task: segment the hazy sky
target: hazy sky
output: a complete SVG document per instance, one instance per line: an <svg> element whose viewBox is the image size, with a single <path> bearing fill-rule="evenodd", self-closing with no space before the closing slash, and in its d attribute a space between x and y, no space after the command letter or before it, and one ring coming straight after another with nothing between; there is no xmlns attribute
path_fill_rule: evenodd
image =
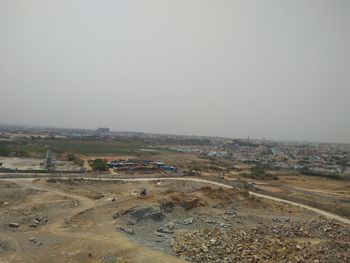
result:
<svg viewBox="0 0 350 263"><path fill-rule="evenodd" d="M0 0L0 123L48 125L62 127L93 128L105 126L118 130L181 134L212 135L234 137L246 137L322 141L350 142L350 0L266 0L262 1L206 0L147 0L139 1L41 0Z"/></svg>

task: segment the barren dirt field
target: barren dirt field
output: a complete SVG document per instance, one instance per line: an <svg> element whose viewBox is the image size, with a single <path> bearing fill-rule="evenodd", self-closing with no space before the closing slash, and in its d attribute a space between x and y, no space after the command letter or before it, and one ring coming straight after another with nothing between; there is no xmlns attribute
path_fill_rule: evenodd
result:
<svg viewBox="0 0 350 263"><path fill-rule="evenodd" d="M325 218L311 211L294 206L252 196L247 191L235 189L225 189L199 182L181 181L124 182L77 179L43 179L31 180L20 179L11 181L0 181L0 262L102 262L106 263L123 262L350 262L350 230L349 225Z"/></svg>
<svg viewBox="0 0 350 263"><path fill-rule="evenodd" d="M288 176L280 175L279 180L273 181L256 181L257 187L270 193L275 194L279 197L286 198L295 201L304 203L339 215L345 217L350 218L350 182L348 181L331 179L319 177L305 176L300 175Z"/></svg>

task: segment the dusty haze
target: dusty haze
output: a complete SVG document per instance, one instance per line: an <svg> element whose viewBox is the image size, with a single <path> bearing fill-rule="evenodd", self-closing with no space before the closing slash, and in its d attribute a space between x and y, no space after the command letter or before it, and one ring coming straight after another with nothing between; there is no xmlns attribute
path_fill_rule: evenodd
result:
<svg viewBox="0 0 350 263"><path fill-rule="evenodd" d="M147 1L34 1L0 0L0 86L1 92L0 123L30 124L81 128L110 127L115 130L142 131L146 132L244 137L319 141L350 142L350 2L345 0L322 0L210 1L201 0Z"/></svg>

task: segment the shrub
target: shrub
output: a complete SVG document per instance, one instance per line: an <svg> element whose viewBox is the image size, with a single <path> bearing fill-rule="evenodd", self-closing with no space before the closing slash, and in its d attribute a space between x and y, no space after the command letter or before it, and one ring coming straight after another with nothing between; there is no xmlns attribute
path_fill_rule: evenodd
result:
<svg viewBox="0 0 350 263"><path fill-rule="evenodd" d="M100 159L96 159L92 161L91 165L94 171L107 171L108 169L107 162L104 160Z"/></svg>

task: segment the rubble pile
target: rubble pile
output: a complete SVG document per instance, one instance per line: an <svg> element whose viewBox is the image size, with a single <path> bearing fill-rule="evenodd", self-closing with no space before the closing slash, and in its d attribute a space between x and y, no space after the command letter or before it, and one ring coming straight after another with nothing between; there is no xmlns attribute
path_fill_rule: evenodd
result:
<svg viewBox="0 0 350 263"><path fill-rule="evenodd" d="M129 209L120 212L120 213L117 211L112 214L113 219L117 219L120 215L126 215L128 216L128 220L131 224L135 224L140 221L145 220L152 220L157 222L162 221L164 220L165 216L161 211L159 208L152 206L136 206Z"/></svg>
<svg viewBox="0 0 350 263"><path fill-rule="evenodd" d="M318 221L314 220L306 222L295 222L288 219L275 219L270 227L260 224L238 229L222 229L216 228L197 230L177 236L172 243L172 248L176 256L185 257L187 261L196 262L306 262L350 262L350 229L342 226L332 221ZM318 242L310 242L311 239L318 240ZM322 241L317 239L322 236Z"/></svg>
<svg viewBox="0 0 350 263"><path fill-rule="evenodd" d="M190 210L199 206L203 204L199 198L197 196L189 194L182 192L175 192L171 194L169 195L171 196L163 197L163 198L159 200L160 207L166 212L172 212L173 208L176 206L180 206L184 208L186 210Z"/></svg>
<svg viewBox="0 0 350 263"><path fill-rule="evenodd" d="M41 246L43 244L42 241L34 237L30 237L29 240L29 241L31 244L36 246L37 247Z"/></svg>
<svg viewBox="0 0 350 263"><path fill-rule="evenodd" d="M29 223L29 227L37 227L43 225L44 225L48 222L48 218L49 217L45 216L36 215L35 217L31 219Z"/></svg>
<svg viewBox="0 0 350 263"><path fill-rule="evenodd" d="M304 222L300 222L293 220L289 218L274 218L272 226L268 227L268 231L274 235L272 236L283 237L287 237L291 238L296 237L324 238L335 238L350 241L350 229L342 227L342 226L334 221L330 220L330 221L311 220Z"/></svg>

